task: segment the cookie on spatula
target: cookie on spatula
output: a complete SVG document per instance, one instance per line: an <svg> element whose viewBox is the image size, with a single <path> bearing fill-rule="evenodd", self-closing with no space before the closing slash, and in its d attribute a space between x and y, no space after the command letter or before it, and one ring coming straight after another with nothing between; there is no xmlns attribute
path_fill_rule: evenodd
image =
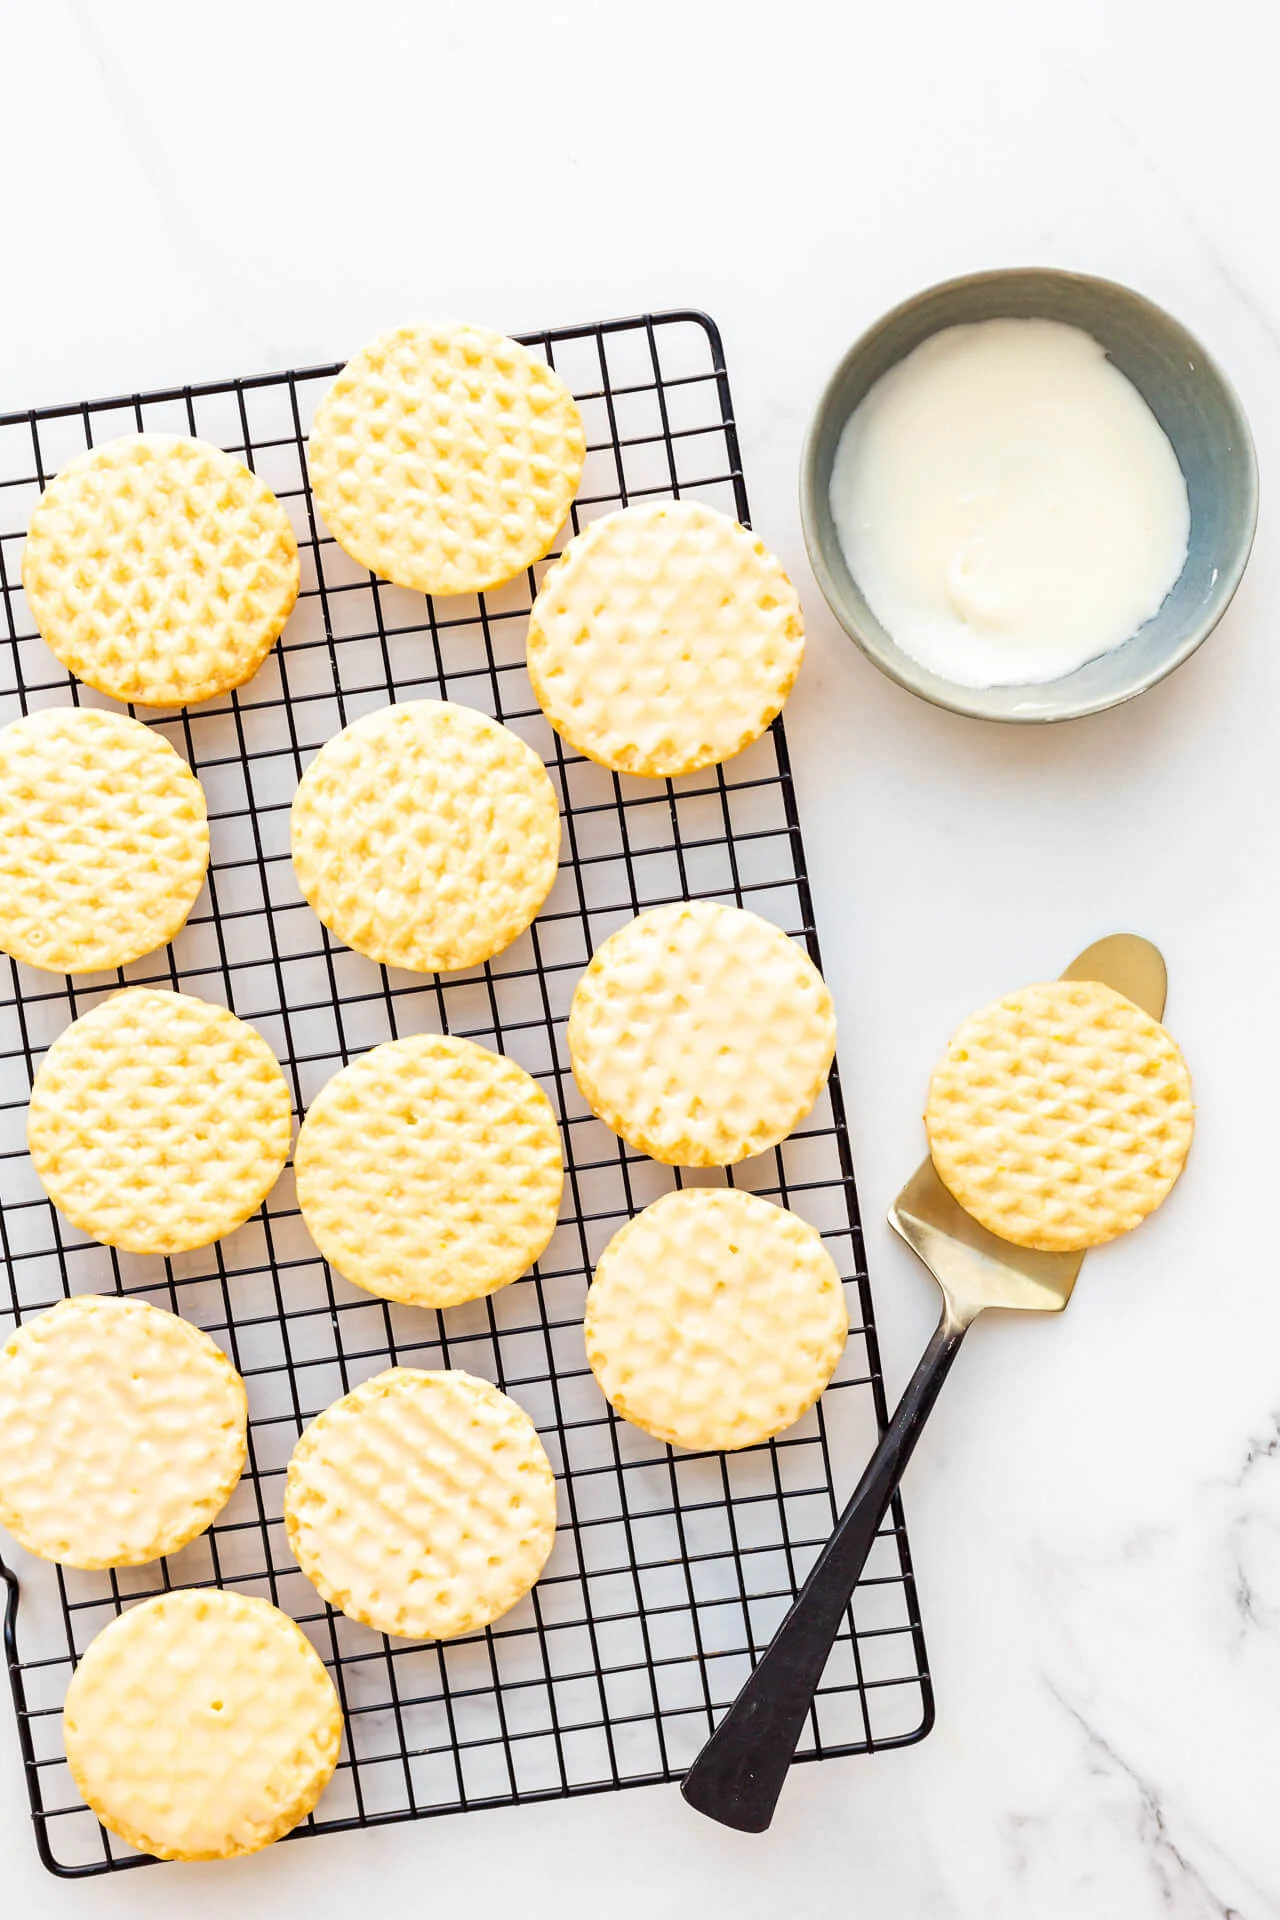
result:
<svg viewBox="0 0 1280 1920"><path fill-rule="evenodd" d="M1190 1078L1181 1050L1166 1029L1124 996L1101 983L1060 980L1012 992L973 1015L958 1029L932 1079L925 1116L931 1156L940 1178L961 1205L989 1231L1015 1244L1044 1251L1079 1251L1105 1242L1134 1227L1164 1201L1182 1170L1191 1142L1195 1119Z"/></svg>

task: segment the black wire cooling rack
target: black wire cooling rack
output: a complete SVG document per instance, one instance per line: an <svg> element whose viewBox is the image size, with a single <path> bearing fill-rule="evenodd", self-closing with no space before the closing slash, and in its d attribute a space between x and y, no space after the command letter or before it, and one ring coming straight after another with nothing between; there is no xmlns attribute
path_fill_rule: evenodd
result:
<svg viewBox="0 0 1280 1920"><path fill-rule="evenodd" d="M524 667L524 624L543 564L499 592L438 603L373 579L329 538L310 499L304 450L311 414L336 366L0 416L0 722L46 704L105 701L71 681L36 635L18 581L28 515L46 479L83 447L135 429L191 433L244 456L289 508L302 552L302 595L280 643L254 680L233 695L173 716L142 715L184 753L207 791L213 848L207 887L174 945L115 974L62 979L8 962L0 1002L0 1329L81 1290L147 1297L208 1329L246 1378L250 1409L249 1464L235 1496L208 1533L163 1563L99 1574L56 1569L7 1543L5 1645L37 1841L44 1864L63 1876L95 1874L145 1863L80 1805L63 1758L59 1715L69 1673L91 1638L129 1602L169 1587L215 1583L269 1598L298 1619L333 1673L346 1716L342 1761L302 1834L676 1779L688 1765L788 1607L886 1415L839 1080L792 1139L727 1176L800 1212L819 1228L847 1279L852 1331L842 1367L819 1408L774 1442L729 1456L676 1453L611 1415L586 1365L580 1319L591 1266L619 1224L682 1177L630 1151L588 1113L568 1070L563 1028L573 987L594 946L641 908L686 896L745 903L818 949L782 723L726 766L666 783L617 776L567 751L536 708ZM467 1036L512 1055L544 1085L563 1123L567 1197L555 1237L532 1273L492 1297L440 1314L376 1301L330 1272L307 1237L287 1172L258 1216L215 1246L170 1261L117 1253L78 1235L46 1201L24 1149L25 1107L37 1062L66 1023L123 983L155 982L224 1003L262 1030L286 1069L299 1115L334 1070L393 1035L433 1029ZM561 1524L551 1561L531 1596L484 1633L446 1644L391 1641L326 1608L291 1559L280 1514L284 1469L302 1424L363 1378L394 1363L465 1366L509 1391L537 1421L559 1480ZM485 967L439 979L386 970L332 941L301 898L289 862L288 806L307 760L342 725L391 699L444 696L495 714L543 754L563 801L565 850L556 886L531 930ZM681 311L524 336L569 380L585 416L589 451L572 527L637 498L686 494L749 519L720 335L705 316ZM895 1499L832 1656L800 1752L806 1758L906 1744L928 1731L933 1707L901 1508Z"/></svg>

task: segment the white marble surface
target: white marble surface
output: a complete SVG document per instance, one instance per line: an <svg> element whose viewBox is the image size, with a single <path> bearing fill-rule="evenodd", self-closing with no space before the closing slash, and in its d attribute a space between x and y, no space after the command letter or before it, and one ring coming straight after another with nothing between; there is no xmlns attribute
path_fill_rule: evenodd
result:
<svg viewBox="0 0 1280 1920"><path fill-rule="evenodd" d="M963 1353L906 1484L908 1512L938 1693L938 1730L912 1751L800 1770L770 1835L751 1840L698 1821L669 1789L443 1821L289 1847L252 1861L66 1887L43 1876L32 1848L7 1703L0 1705L0 1912L7 1916L334 1915L517 1911L526 1916L977 1916L1037 1920L1280 1915L1280 1282L1270 1221L1275 1172L1277 861L1277 522L1267 481L1280 450L1280 260L1274 244L1278 15L1269 0L1129 0L672 3L224 0L215 8L44 0L3 10L0 163L5 212L0 408L332 358L399 317L456 310L512 329L693 302L717 315L725 334L756 521L807 590L812 650L789 714L824 946L843 1024L843 1059L890 1389L906 1378L934 1310L926 1281L879 1222L921 1147L918 1113L929 1064L957 1018L996 991L1054 970L1096 934L1132 925L1160 941L1172 967L1169 1015L1197 1074L1201 1132L1186 1180L1158 1220L1090 1261L1064 1321L981 1325ZM1121 277L1175 310L1224 361L1253 419L1265 483L1258 549L1233 611L1197 659L1134 707L1057 731L999 730L933 712L879 678L828 618L803 561L794 489L799 436L820 380L853 334L898 296L956 270L1035 261Z"/></svg>

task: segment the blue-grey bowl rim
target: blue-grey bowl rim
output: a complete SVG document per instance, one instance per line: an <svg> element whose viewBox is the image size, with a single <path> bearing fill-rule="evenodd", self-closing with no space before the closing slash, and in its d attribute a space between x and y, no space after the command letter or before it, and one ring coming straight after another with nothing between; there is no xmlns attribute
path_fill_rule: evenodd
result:
<svg viewBox="0 0 1280 1920"><path fill-rule="evenodd" d="M940 708L965 716L1016 724L1049 724L1104 711L1132 700L1167 677L1200 647L1222 618L1235 593L1251 554L1257 525L1259 490L1256 450L1248 419L1235 387L1217 361L1175 316L1122 282L1059 267L1023 266L986 269L936 282L908 296L876 318L850 345L824 384L806 429L800 460L800 505L802 528L810 563L829 607L842 628L880 670L906 690ZM1051 711L1028 713L994 711L982 701L990 689L965 687L932 673L902 652L876 620L874 634L864 631L843 607L841 590L827 565L815 502L815 467L818 441L827 415L851 367L880 335L921 303L958 290L1031 278L1096 288L1106 295L1121 295L1138 309L1147 309L1158 327L1181 333L1204 370L1218 383L1236 428L1248 478L1246 515L1217 602L1165 657L1113 695L1065 703ZM942 320L934 332L958 322ZM1042 684L1042 694L1058 682Z"/></svg>

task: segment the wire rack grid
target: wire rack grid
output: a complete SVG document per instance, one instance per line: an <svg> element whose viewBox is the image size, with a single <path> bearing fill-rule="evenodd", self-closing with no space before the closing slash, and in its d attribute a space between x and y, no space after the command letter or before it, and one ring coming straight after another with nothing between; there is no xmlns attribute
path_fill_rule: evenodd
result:
<svg viewBox="0 0 1280 1920"><path fill-rule="evenodd" d="M304 448L310 417L336 366L0 416L0 722L47 704L102 701L64 674L36 634L18 584L23 529L45 480L83 447L135 429L192 433L243 456L287 504L302 551L303 591L281 641L260 673L237 693L176 715L143 712L198 772L208 797L213 851L206 890L173 946L113 974L60 979L7 961L0 991L0 1331L81 1290L126 1293L179 1311L214 1335L247 1380L250 1458L238 1491L210 1531L164 1563L84 1574L38 1562L5 1542L6 1651L38 1847L51 1871L74 1877L144 1864L80 1805L61 1752L60 1706L73 1665L93 1635L131 1601L173 1586L216 1584L267 1597L299 1620L332 1672L346 1716L341 1764L303 1834L677 1779L726 1708L796 1592L886 1414L838 1075L807 1122L782 1147L704 1182L730 1180L791 1206L818 1226L845 1276L853 1331L837 1378L817 1409L773 1443L727 1456L676 1453L612 1416L587 1369L580 1320L593 1262L620 1223L683 1177L630 1151L586 1109L569 1072L563 1031L572 989L594 946L640 909L676 898L713 898L750 906L818 950L782 723L729 765L670 782L619 777L567 750L537 709L524 667L524 624L545 562L497 593L438 603L372 578L329 538L310 497ZM560 1117L566 1151L566 1198L555 1237L531 1274L490 1298L440 1314L375 1301L328 1270L305 1232L287 1172L257 1217L214 1246L169 1261L123 1254L87 1240L53 1211L25 1155L24 1122L32 1075L55 1034L120 984L159 983L224 1003L266 1035L286 1070L298 1115L335 1070L378 1041L425 1029L463 1035L510 1054L540 1081ZM284 1468L302 1425L364 1377L393 1364L465 1366L513 1394L538 1424L558 1477L561 1525L547 1571L526 1601L484 1633L446 1644L391 1641L326 1608L291 1559L280 1515ZM529 933L484 967L442 978L389 971L331 941L300 896L289 859L288 812L296 782L315 750L342 725L393 699L447 696L497 716L543 754L564 805L564 851L556 885ZM693 496L749 519L721 338L706 316L684 311L524 335L574 388L587 425L588 457L571 527L643 497ZM932 1700L901 1507L895 1500L836 1645L800 1750L804 1758L905 1744L929 1730Z"/></svg>

